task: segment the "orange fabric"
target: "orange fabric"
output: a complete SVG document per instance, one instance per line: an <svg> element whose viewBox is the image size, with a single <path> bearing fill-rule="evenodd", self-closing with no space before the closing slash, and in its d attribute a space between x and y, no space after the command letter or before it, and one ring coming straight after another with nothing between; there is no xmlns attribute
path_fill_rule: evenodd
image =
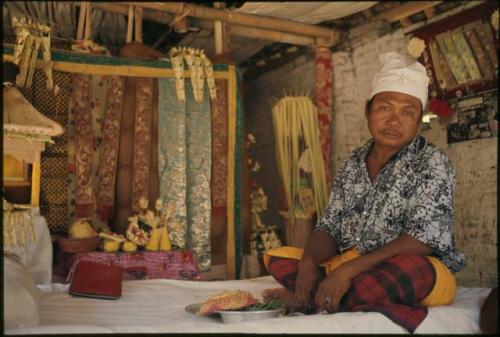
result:
<svg viewBox="0 0 500 337"><path fill-rule="evenodd" d="M436 272L436 282L431 292L421 303L425 306L429 307L432 306L448 305L454 302L456 292L456 283L455 278L446 266L440 262L437 258L433 257L427 256L434 268Z"/></svg>
<svg viewBox="0 0 500 337"><path fill-rule="evenodd" d="M454 300L456 293L456 283L455 278L448 268L435 257L427 256L427 257L433 266L436 273L436 282L431 292L421 303L426 307L445 305L451 304ZM303 253L303 248L290 247L286 246L267 251L262 258L267 270L269 270L268 266L270 257L271 256L301 260ZM335 256L329 260L321 264L321 267L324 267L327 274L334 270L342 264L360 256L356 249L350 249L342 254Z"/></svg>

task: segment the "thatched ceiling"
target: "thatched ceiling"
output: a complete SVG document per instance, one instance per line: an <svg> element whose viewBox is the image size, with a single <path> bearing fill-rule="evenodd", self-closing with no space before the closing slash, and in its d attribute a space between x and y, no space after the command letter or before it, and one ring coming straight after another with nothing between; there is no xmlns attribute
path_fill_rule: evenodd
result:
<svg viewBox="0 0 500 337"><path fill-rule="evenodd" d="M389 21L394 29L424 21L433 16L464 4L466 1L449 1L419 2L421 8L423 3L430 3L424 10L410 9L416 2L395 1L379 2L358 2L351 2L225 2L225 10L307 23L335 29L341 33L341 39L345 38L347 31L351 28L365 24L370 20L381 19ZM181 45L204 49L208 57L215 58L213 21L188 16L188 29L184 32L176 31L171 24L175 17L175 13L160 12L144 8L143 23L143 43L165 53L175 46ZM55 47L68 46L75 37L80 6L80 2L60 1L4 1L3 6L3 23L4 41L12 42L14 33L11 27L12 17L28 17L41 22L48 23L52 26ZM269 69L283 64L300 55L312 52L309 45L296 46L286 43L279 43L263 39L250 38L231 34L229 38L228 51L224 58L239 64L249 78L255 77ZM122 3L92 3L92 40L105 46L114 54L125 44L127 27L126 6ZM331 49L346 47L341 43L336 43ZM196 5L212 7L212 3L196 3Z"/></svg>

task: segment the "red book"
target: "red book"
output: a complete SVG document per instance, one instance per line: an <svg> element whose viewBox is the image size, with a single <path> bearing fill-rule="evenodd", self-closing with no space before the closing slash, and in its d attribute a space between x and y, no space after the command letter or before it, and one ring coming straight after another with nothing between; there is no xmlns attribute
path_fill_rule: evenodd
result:
<svg viewBox="0 0 500 337"><path fill-rule="evenodd" d="M70 295L105 299L116 299L121 297L122 285L122 278L123 268L119 266L101 264L84 260L78 262L75 272L70 285L69 291Z"/></svg>

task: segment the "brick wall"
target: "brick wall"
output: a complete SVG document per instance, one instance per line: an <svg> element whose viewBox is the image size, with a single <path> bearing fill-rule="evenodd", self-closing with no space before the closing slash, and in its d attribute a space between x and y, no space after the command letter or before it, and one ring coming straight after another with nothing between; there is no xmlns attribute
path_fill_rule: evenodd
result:
<svg viewBox="0 0 500 337"><path fill-rule="evenodd" d="M432 128L421 133L447 153L454 165L457 172L457 187L455 201L455 235L458 249L466 255L467 265L457 276L458 285L473 287L490 287L498 284L497 254L497 138L477 140L448 145L446 141L446 129L433 120ZM333 95L334 101L332 135L332 169L335 174L341 163L352 150L364 144L370 137L366 124L364 113L364 105L370 91L372 78L379 66L378 54L389 51L396 51L402 54L406 54L406 40L402 30L388 33L384 26L378 24L371 29L366 26L350 33L352 51L348 52L337 52L333 54L334 81ZM278 223L280 219L277 213L277 186L279 179L276 169L274 153L274 142L269 97L281 97L284 90L314 90L314 69L312 59L304 58L264 75L249 85L245 99L246 109L246 128L258 138L253 155L263 165L258 180L269 195L269 210L264 218L266 223Z"/></svg>

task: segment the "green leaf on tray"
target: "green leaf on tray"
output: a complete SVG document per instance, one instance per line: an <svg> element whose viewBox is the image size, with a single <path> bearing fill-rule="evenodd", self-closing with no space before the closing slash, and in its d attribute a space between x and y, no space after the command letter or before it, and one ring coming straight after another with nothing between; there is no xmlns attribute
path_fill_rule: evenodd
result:
<svg viewBox="0 0 500 337"><path fill-rule="evenodd" d="M257 303L249 307L248 306L248 311L254 311L271 310L275 310L283 308L286 304L284 300L278 299L274 299L270 301L265 303Z"/></svg>

